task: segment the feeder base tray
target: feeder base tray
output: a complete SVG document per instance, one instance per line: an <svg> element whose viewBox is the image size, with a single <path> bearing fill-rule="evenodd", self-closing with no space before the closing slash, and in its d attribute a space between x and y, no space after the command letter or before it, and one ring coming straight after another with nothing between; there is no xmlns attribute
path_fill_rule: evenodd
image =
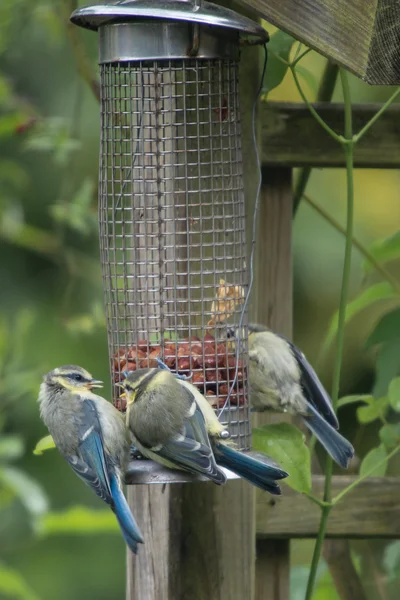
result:
<svg viewBox="0 0 400 600"><path fill-rule="evenodd" d="M144 459L130 461L125 478L126 485L160 484L175 483L204 482L210 481L207 477L200 475L196 475L183 471L168 469L150 460ZM226 474L228 480L239 479L239 476L226 469L221 466L221 470Z"/></svg>

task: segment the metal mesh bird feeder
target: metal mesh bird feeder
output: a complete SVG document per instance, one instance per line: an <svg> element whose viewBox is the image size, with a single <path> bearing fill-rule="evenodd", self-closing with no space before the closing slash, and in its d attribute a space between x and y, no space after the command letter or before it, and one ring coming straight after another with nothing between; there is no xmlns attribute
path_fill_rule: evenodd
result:
<svg viewBox="0 0 400 600"><path fill-rule="evenodd" d="M247 450L250 446L249 403L247 389L247 323L243 305L248 284L246 262L245 217L238 84L238 72L240 41L265 43L267 34L260 26L230 10L212 4L177 0L134 0L87 7L75 11L71 18L73 23L99 32L101 83L101 136L99 198L100 243L112 378L114 384L124 378L123 372L156 365L160 357L172 371L192 375L191 382L198 387L216 409L226 406L221 416L239 447ZM238 350L227 341L227 329L240 326L240 342ZM123 410L117 386L113 385L114 402Z"/></svg>

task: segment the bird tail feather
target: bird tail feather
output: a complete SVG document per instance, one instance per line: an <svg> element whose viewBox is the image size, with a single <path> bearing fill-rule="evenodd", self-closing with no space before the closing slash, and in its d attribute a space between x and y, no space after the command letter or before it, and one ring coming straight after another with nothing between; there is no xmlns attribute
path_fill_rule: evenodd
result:
<svg viewBox="0 0 400 600"><path fill-rule="evenodd" d="M114 475L111 479L110 484L114 505L113 509L116 516L124 538L129 548L136 554L138 550L137 544L145 542L139 528L131 512L118 480Z"/></svg>
<svg viewBox="0 0 400 600"><path fill-rule="evenodd" d="M335 462L343 468L347 468L350 460L354 455L354 449L350 442L347 440L324 419L313 406L309 405L309 409L312 413L311 415L303 418L305 424L309 428Z"/></svg>
<svg viewBox="0 0 400 600"><path fill-rule="evenodd" d="M267 456L256 453L243 453L224 443L216 442L214 445L214 453L218 465L225 467L256 486L275 495L280 495L280 488L276 481L284 478L289 475L279 467Z"/></svg>

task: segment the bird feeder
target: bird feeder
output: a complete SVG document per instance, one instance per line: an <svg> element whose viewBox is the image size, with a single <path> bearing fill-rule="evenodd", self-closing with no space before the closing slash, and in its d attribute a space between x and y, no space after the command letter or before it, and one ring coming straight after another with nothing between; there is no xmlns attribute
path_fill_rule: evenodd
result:
<svg viewBox="0 0 400 600"><path fill-rule="evenodd" d="M124 378L124 372L157 365L158 357L173 371L188 376L218 412L226 406L220 417L240 449L249 449L251 433L247 378L247 314L243 309L248 287L238 71L241 44L265 43L267 33L254 22L225 8L206 2L201 3L184 0L131 0L86 7L76 10L70 18L73 23L99 32L99 58L101 77L101 137L99 191L99 221L101 257L114 402L121 411L125 409L116 384ZM179 481L193 479L149 465L149 461L133 461L130 471L132 482ZM237 347L228 341L227 331L232 327L239 330Z"/></svg>

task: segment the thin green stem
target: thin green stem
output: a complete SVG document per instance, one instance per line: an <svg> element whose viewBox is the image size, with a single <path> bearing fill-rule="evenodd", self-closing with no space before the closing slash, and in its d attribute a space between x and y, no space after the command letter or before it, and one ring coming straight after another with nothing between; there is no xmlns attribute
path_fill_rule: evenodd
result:
<svg viewBox="0 0 400 600"><path fill-rule="evenodd" d="M328 125L319 115L307 98L304 93L299 81L295 68L289 65L297 88L304 102L307 106L313 116L316 120L325 130L331 137L341 144L345 141L343 137L339 135L332 129Z"/></svg>
<svg viewBox="0 0 400 600"><path fill-rule="evenodd" d="M331 506L331 503L326 503L322 500L310 493L304 492L304 494L308 499L322 508L323 508L326 506Z"/></svg>
<svg viewBox="0 0 400 600"><path fill-rule="evenodd" d="M356 247L365 258L383 278L393 287L396 292L400 295L400 284L382 264L370 253L366 247L353 236L352 242L354 247ZM346 229L308 195L303 193L304 200L318 212L332 227L345 236L346 234Z"/></svg>
<svg viewBox="0 0 400 600"><path fill-rule="evenodd" d="M333 375L332 396L333 407L335 408L339 395L340 376L341 370L344 339L346 308L350 280L351 260L353 233L354 199L353 157L354 149L353 142L344 146L346 162L347 196L346 242L341 292L339 309L338 322L337 349ZM345 70L341 68L340 73L343 91L345 108L345 138L350 141L353 135L352 130L352 109L347 74Z"/></svg>
<svg viewBox="0 0 400 600"><path fill-rule="evenodd" d="M353 231L354 201L353 160L353 153L354 149L352 127L352 110L350 92L346 70L340 68L340 74L344 98L345 118L345 144L343 144L346 158L347 186L347 219L345 253L342 280L338 320L338 328L336 353L333 376L332 392L331 396L333 407L336 408L339 395L340 379L343 352L346 309L350 278ZM326 461L324 495L323 499L326 504L322 509L320 524L312 559L305 600L311 600L316 580L317 568L319 563L329 515L331 509L333 462L329 455Z"/></svg>
<svg viewBox="0 0 400 600"><path fill-rule="evenodd" d="M328 60L325 66L321 81L319 85L317 96L317 102L331 102L337 79L338 71L338 66L330 61ZM304 167L299 172L293 195L293 214L295 215L299 206L310 177L312 171L311 167Z"/></svg>
<svg viewBox="0 0 400 600"><path fill-rule="evenodd" d="M343 497L353 489L358 486L361 482L372 475L374 471L387 462L400 450L400 444L388 454L383 460L378 463L363 475L358 478L340 492L336 497L332 499L332 505L336 505Z"/></svg>
<svg viewBox="0 0 400 600"><path fill-rule="evenodd" d="M323 543L325 538L327 523L331 508L330 506L325 506L322 510L321 518L320 522L319 529L316 541L311 565L309 578L307 584L306 594L305 596L306 600L311 600L312 595L316 578L317 570L322 550Z"/></svg>
<svg viewBox="0 0 400 600"><path fill-rule="evenodd" d="M312 48L307 48L306 50L302 52L299 56L295 57L293 61L290 65L293 69L297 64L297 63L301 61L304 57L312 51Z"/></svg>
<svg viewBox="0 0 400 600"><path fill-rule="evenodd" d="M370 128L380 117L394 101L400 94L400 86L382 106L366 125L356 134L354 136L354 142L357 143Z"/></svg>

